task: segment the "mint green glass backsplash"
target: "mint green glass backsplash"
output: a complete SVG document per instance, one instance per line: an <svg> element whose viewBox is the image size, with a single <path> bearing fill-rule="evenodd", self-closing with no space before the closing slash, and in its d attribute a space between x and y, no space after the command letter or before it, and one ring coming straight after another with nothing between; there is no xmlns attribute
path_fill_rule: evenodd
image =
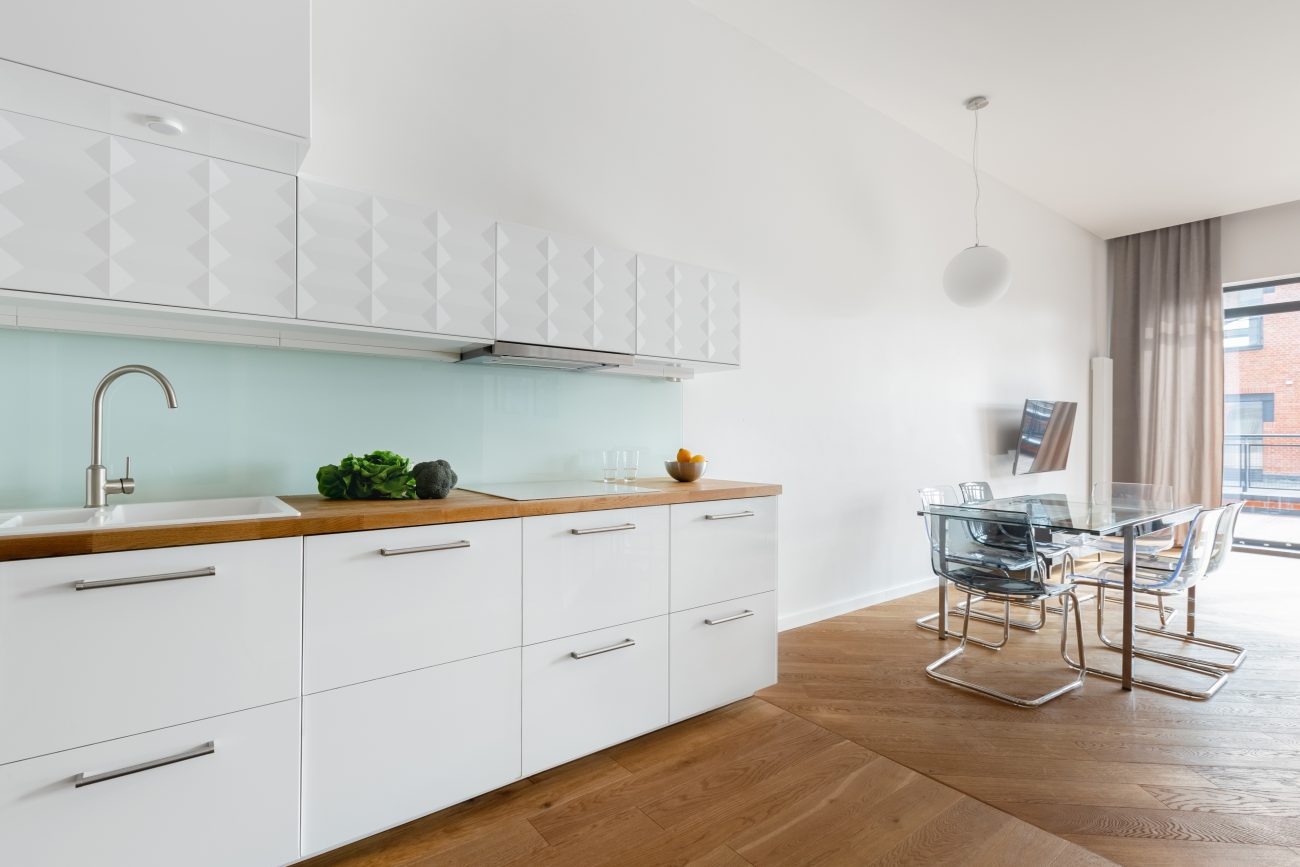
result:
<svg viewBox="0 0 1300 867"><path fill-rule="evenodd" d="M106 401L104 452L111 476L121 475L129 453L137 488L133 501L314 492L316 468L352 453L388 448L416 461L447 458L465 483L599 477L603 448L641 448L641 475L663 476L662 462L679 448L683 428L681 384L628 376L461 365L422 360L4 329L0 332L0 508L80 505L84 500L84 467L89 463L91 394L100 378L112 368L133 362L156 367L172 381L180 408L170 411L157 384L143 376L125 376L111 387Z"/></svg>

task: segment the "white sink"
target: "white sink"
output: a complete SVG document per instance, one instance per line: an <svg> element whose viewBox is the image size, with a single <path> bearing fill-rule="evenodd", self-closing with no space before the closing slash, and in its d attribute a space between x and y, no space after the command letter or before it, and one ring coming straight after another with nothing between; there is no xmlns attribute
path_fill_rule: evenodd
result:
<svg viewBox="0 0 1300 867"><path fill-rule="evenodd" d="M263 496L149 503L124 503L100 509L47 509L16 512L0 512L0 536L58 532L99 528L107 529L201 522L210 522L273 517L297 517L300 513L275 497Z"/></svg>

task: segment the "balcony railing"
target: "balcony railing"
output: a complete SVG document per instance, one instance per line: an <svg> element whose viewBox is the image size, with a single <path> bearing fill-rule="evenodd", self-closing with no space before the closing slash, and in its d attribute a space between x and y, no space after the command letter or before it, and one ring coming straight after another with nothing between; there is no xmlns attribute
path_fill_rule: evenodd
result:
<svg viewBox="0 0 1300 867"><path fill-rule="evenodd" d="M1300 552L1300 434L1265 434L1261 435L1230 435L1224 438L1224 501L1245 501L1247 506L1237 523L1235 542L1246 545Z"/></svg>
<svg viewBox="0 0 1300 867"><path fill-rule="evenodd" d="M1241 498L1256 499L1251 494L1258 494L1260 499L1293 498L1300 500L1300 434L1262 434L1258 435L1230 435L1225 437L1224 466L1224 493Z"/></svg>

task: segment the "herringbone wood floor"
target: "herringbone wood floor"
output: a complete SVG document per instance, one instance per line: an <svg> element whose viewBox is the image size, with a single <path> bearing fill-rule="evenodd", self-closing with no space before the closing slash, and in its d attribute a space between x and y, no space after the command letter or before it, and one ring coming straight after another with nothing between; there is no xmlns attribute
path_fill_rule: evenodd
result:
<svg viewBox="0 0 1300 867"><path fill-rule="evenodd" d="M1293 560L1236 554L1227 572L1201 588L1201 633L1249 643L1253 656L1214 700L1198 704L1146 691L1125 694L1111 681L1089 680L1084 689L1037 710L1020 710L929 681L920 669L946 646L911 623L935 605L933 593L909 597L782 634L780 683L753 698L583 759L312 860L311 867L410 867L414 865L651 865L886 864L1055 865L1119 863L1137 865L1300 865L1300 646L1290 610L1300 595L1300 564ZM973 678L1028 692L1069 676L1056 655L1060 626L1055 620L1040 634L1014 633L1011 646L997 655L974 648L961 666ZM1090 642L1095 664L1115 664Z"/></svg>

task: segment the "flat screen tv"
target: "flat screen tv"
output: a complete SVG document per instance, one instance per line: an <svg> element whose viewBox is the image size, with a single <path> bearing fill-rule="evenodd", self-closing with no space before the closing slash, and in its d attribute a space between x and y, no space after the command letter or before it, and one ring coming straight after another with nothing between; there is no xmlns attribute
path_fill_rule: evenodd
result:
<svg viewBox="0 0 1300 867"><path fill-rule="evenodd" d="M1038 400L1029 399L1025 402L1020 433L1013 466L1013 474L1024 474L1060 471L1066 468L1077 408L1077 402Z"/></svg>

